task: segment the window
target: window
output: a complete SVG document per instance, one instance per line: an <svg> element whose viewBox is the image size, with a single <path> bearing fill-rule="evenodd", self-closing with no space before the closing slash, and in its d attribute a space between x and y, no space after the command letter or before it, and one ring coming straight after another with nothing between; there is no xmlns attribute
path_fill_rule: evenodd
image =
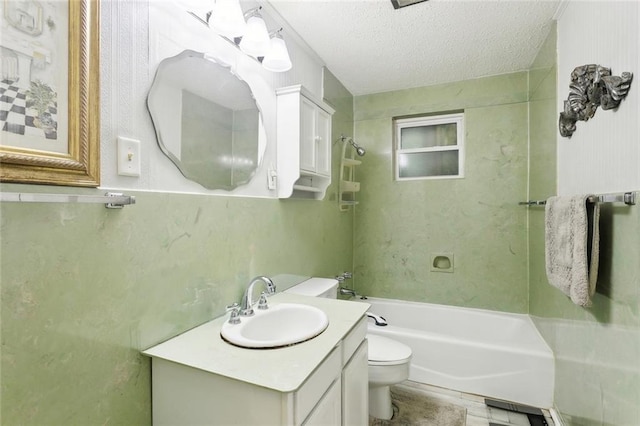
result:
<svg viewBox="0 0 640 426"><path fill-rule="evenodd" d="M395 180L458 178L464 177L464 113L457 113L444 115L399 119L394 120L395 134Z"/></svg>

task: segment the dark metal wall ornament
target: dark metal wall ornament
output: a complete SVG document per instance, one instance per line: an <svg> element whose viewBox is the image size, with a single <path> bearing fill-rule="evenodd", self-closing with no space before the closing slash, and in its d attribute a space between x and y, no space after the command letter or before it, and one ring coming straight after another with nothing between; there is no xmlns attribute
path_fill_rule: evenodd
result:
<svg viewBox="0 0 640 426"><path fill-rule="evenodd" d="M564 111L560 113L558 126L562 137L571 137L575 130L577 121L586 121L593 117L599 105L603 110L616 109L628 93L633 76L631 72L624 72L619 76L612 76L610 68L594 64L590 64L577 67L572 72L568 99L564 101Z"/></svg>

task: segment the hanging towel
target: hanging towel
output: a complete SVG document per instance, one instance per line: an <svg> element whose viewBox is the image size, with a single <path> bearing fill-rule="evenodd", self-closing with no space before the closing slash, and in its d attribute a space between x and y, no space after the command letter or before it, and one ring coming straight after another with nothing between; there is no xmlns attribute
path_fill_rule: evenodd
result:
<svg viewBox="0 0 640 426"><path fill-rule="evenodd" d="M597 279L599 251L599 218L600 212L598 203L589 201L589 195L565 197L552 197L547 200L545 211L545 250L546 272L549 283L564 292L575 304L585 307L591 306L591 297L594 293Z"/></svg>

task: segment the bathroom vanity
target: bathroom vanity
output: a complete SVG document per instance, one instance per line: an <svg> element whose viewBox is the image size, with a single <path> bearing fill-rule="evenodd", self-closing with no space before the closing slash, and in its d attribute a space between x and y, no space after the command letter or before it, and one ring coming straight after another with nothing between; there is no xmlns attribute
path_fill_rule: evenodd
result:
<svg viewBox="0 0 640 426"><path fill-rule="evenodd" d="M220 329L228 318L227 314L142 352L152 358L152 405L154 425L177 424L306 425L366 425L368 421L368 375L365 313L370 305L363 303L279 293L267 299L272 307L282 303L298 303L317 307L329 316L329 324L325 331L313 339L292 346L270 349L249 349L233 346L220 338Z"/></svg>

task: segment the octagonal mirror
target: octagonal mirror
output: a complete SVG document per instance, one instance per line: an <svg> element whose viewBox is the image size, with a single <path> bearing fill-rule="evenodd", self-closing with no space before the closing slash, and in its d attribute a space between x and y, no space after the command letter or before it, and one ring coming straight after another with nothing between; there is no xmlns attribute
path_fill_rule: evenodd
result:
<svg viewBox="0 0 640 426"><path fill-rule="evenodd" d="M254 175L263 157L266 145L266 138L262 122L262 116L249 85L232 72L229 66L206 54L187 50L176 56L163 60L159 65L147 99L147 104L155 128L158 143L162 151L177 167L184 176L208 189L218 189L230 191L249 182Z"/></svg>

